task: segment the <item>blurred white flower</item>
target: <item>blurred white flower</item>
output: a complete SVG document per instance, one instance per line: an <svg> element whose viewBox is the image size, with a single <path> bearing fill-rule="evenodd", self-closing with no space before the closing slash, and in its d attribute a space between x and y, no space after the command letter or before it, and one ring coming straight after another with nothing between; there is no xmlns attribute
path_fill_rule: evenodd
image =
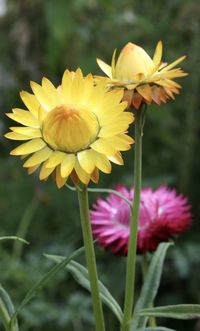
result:
<svg viewBox="0 0 200 331"><path fill-rule="evenodd" d="M0 0L0 17L2 17L6 14L7 10L7 0Z"/></svg>

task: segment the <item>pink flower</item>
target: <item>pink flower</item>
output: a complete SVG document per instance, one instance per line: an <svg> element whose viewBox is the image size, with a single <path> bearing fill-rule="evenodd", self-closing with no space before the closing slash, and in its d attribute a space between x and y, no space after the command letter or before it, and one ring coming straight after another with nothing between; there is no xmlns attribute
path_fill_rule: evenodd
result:
<svg viewBox="0 0 200 331"><path fill-rule="evenodd" d="M192 219L191 211L191 206L188 202L188 199L182 195L178 195L175 189L170 189L163 185L154 191L150 188L143 189L141 193L141 199L139 221L138 239L137 250L139 254L147 251L151 252L155 250L160 242L165 242L187 230L190 227ZM121 198L113 194L109 194L106 200L99 198L93 206L93 210L90 211L91 222L93 230L93 234L99 245L103 246L107 250L111 250L114 254L126 255L128 249L130 214L130 208L127 202ZM132 201L134 193L134 189L128 190L124 186L118 185L116 190Z"/></svg>

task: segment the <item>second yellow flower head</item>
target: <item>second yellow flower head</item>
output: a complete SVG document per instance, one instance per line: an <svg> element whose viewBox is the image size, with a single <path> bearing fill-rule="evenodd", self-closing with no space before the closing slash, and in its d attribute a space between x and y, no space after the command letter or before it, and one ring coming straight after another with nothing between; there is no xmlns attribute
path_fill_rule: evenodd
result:
<svg viewBox="0 0 200 331"><path fill-rule="evenodd" d="M181 68L177 68L173 69L175 66L185 59L185 56L181 57L169 65L165 62L162 62L162 42L160 41L157 45L153 58L150 57L144 49L137 45L129 42L122 50L116 62L115 61L116 50L113 54L111 66L99 59L96 60L102 70L109 78L107 81L108 86L112 88L124 88L124 99L128 101L128 105L138 109L139 109L143 102L149 104L153 102L159 105L163 102L165 102L170 98L174 99L174 94L178 94L181 86L174 81L174 78L181 77L187 75ZM97 76L97 80L102 78L101 76Z"/></svg>

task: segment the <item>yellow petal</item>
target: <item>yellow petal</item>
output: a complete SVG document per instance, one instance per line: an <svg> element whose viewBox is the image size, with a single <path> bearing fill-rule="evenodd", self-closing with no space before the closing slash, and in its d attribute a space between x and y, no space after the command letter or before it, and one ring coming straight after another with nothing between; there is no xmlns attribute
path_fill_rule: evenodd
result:
<svg viewBox="0 0 200 331"><path fill-rule="evenodd" d="M64 186L68 178L66 176L65 178L61 177L60 170L60 166L57 166L56 169L56 183L58 188L60 188Z"/></svg>
<svg viewBox="0 0 200 331"><path fill-rule="evenodd" d="M117 150L108 142L110 141L104 138L100 138L94 142L90 147L96 151L102 154L107 155L112 155L116 154Z"/></svg>
<svg viewBox="0 0 200 331"><path fill-rule="evenodd" d="M35 165L37 166L30 167L26 170L28 170L28 174L30 175L34 173L39 167L41 165Z"/></svg>
<svg viewBox="0 0 200 331"><path fill-rule="evenodd" d="M103 100L102 101L102 105L105 107L110 107L108 108L116 107L120 106L122 108L121 111L122 111L126 108L123 108L123 104L119 102L121 101L123 97L124 91L123 89L115 89L107 92Z"/></svg>
<svg viewBox="0 0 200 331"><path fill-rule="evenodd" d="M13 155L23 155L33 153L37 151L42 149L42 148L46 146L46 144L42 139L38 138L37 138L23 144L19 146L13 150L12 150L10 154Z"/></svg>
<svg viewBox="0 0 200 331"><path fill-rule="evenodd" d="M133 122L134 121L134 117L132 113L126 112L124 113L119 115L117 118L113 119L113 123L108 125L103 126L100 131L98 135L100 137L106 138L107 137L111 137L114 135L124 132L128 129L129 124Z"/></svg>
<svg viewBox="0 0 200 331"><path fill-rule="evenodd" d="M94 162L92 150L84 150L86 151L82 151L77 154L77 157L80 165L83 169L84 170L89 174L91 174L93 171L95 167L95 162Z"/></svg>
<svg viewBox="0 0 200 331"><path fill-rule="evenodd" d="M185 56L183 56L181 57L175 61L171 63L171 64L167 66L163 69L160 71L162 73L167 71L171 69L181 62L187 57Z"/></svg>
<svg viewBox="0 0 200 331"><path fill-rule="evenodd" d="M112 78L115 78L115 72L116 66L115 61L116 53L117 49L115 49L112 56L111 66Z"/></svg>
<svg viewBox="0 0 200 331"><path fill-rule="evenodd" d="M183 77L188 75L189 74L184 72L180 69L175 69L173 70L172 68L172 70L165 72L162 74L161 75L161 79L162 77L165 78L170 78Z"/></svg>
<svg viewBox="0 0 200 331"><path fill-rule="evenodd" d="M81 167L79 164L78 159L75 164L75 168L74 166L77 175L82 183L86 185L88 185L88 184L90 180L91 175L87 174Z"/></svg>
<svg viewBox="0 0 200 331"><path fill-rule="evenodd" d="M180 87L181 89L181 85L180 85L174 81L172 80L166 79L162 79L164 80L160 80L155 83L157 84L168 88L172 88L174 87L179 89Z"/></svg>
<svg viewBox="0 0 200 331"><path fill-rule="evenodd" d="M156 47L156 48L153 58L154 65L157 66L159 64L160 64L162 56L162 49L163 49L162 45L162 41L159 41Z"/></svg>
<svg viewBox="0 0 200 331"><path fill-rule="evenodd" d="M41 131L40 129L28 127L10 127L10 128L13 132L18 133L22 135L25 135L30 138L40 138L42 136Z"/></svg>
<svg viewBox="0 0 200 331"><path fill-rule="evenodd" d="M78 103L81 101L81 97L85 88L84 80L83 78L82 71L78 68L75 73L74 78L72 83L71 92L71 96L72 100L76 100L77 104Z"/></svg>
<svg viewBox="0 0 200 331"><path fill-rule="evenodd" d="M119 135L120 139L123 140L123 141L128 143L129 144L133 144L135 141L132 137L125 134L121 134L123 135Z"/></svg>
<svg viewBox="0 0 200 331"><path fill-rule="evenodd" d="M27 168L28 167L32 167L36 165L40 164L48 159L53 152L52 151L48 146L47 146L43 148L43 149L36 152L24 163L23 167Z"/></svg>
<svg viewBox="0 0 200 331"><path fill-rule="evenodd" d="M19 123L23 125L32 127L39 128L39 124L37 119L28 111L23 110L21 109L15 108L14 110L13 108L13 113L7 113L6 115L10 118Z"/></svg>
<svg viewBox="0 0 200 331"><path fill-rule="evenodd" d="M116 153L116 154L112 156L108 156L108 159L112 162L119 165L124 165L124 161L123 160L120 152Z"/></svg>
<svg viewBox="0 0 200 331"><path fill-rule="evenodd" d="M113 120L123 113L125 113L124 110L125 110L127 106L127 102L125 101L119 104L115 104L114 102L110 105L111 104L104 105L103 103L99 109L95 109L94 112L97 114L100 126L103 126L113 122Z"/></svg>
<svg viewBox="0 0 200 331"><path fill-rule="evenodd" d="M79 68L73 75L67 69L65 72L63 76L62 82L61 89L60 89L64 103L73 103L75 99L77 104L78 103L80 102L81 106L85 106L88 107L90 100L91 94L93 93L94 87L94 80L92 75L90 74L83 78L82 72Z"/></svg>
<svg viewBox="0 0 200 331"><path fill-rule="evenodd" d="M40 181L41 180L43 180L49 177L50 174L54 171L55 167L49 168L46 167L47 161L45 161L42 165L39 176Z"/></svg>
<svg viewBox="0 0 200 331"><path fill-rule="evenodd" d="M93 153L93 157L95 161L96 167L100 170L105 173L110 173L111 171L111 165L107 157L104 155L94 151L92 151Z"/></svg>
<svg viewBox="0 0 200 331"><path fill-rule="evenodd" d="M110 78L112 78L111 66L110 66L100 59L97 58L97 63L103 72Z"/></svg>
<svg viewBox="0 0 200 331"><path fill-rule="evenodd" d="M106 93L106 88L105 83L103 80L95 86L94 85L93 90L89 100L88 99L88 104L91 108L92 110L95 114L103 111L103 107L101 105L102 100L104 100Z"/></svg>
<svg viewBox="0 0 200 331"><path fill-rule="evenodd" d="M72 81L74 74L75 73L68 71L70 70L65 70L64 75L63 73L61 89L62 96L64 100L64 102L69 103L71 102L71 95Z"/></svg>
<svg viewBox="0 0 200 331"><path fill-rule="evenodd" d="M146 75L145 79L144 79L146 83L152 83L152 80L153 82L156 76L153 76L156 72L159 73L159 69L161 68L161 64L159 62L158 64L154 66L154 68L147 74L149 75Z"/></svg>
<svg viewBox="0 0 200 331"><path fill-rule="evenodd" d="M94 84L94 79L92 75L90 74L84 79L84 83L82 87L82 93L80 95L81 97L80 102L83 106L87 107L90 102L90 99L93 92Z"/></svg>
<svg viewBox="0 0 200 331"><path fill-rule="evenodd" d="M55 98L48 93L46 88L44 88L38 84L32 81L31 82L31 87L37 99L42 106L46 111L49 111L55 108L57 105Z"/></svg>
<svg viewBox="0 0 200 331"><path fill-rule="evenodd" d="M52 82L45 77L43 77L42 80L42 87L44 91L48 94L52 101L55 106L61 103L61 99L60 94L58 91L58 90L52 83Z"/></svg>
<svg viewBox="0 0 200 331"><path fill-rule="evenodd" d="M64 159L63 160L61 164L61 177L66 178L64 177L68 177L71 173L74 167L76 159L74 154L66 154Z"/></svg>
<svg viewBox="0 0 200 331"><path fill-rule="evenodd" d="M49 158L46 164L46 168L50 168L55 167L62 162L65 157L66 153L58 151L54 151Z"/></svg>
<svg viewBox="0 0 200 331"><path fill-rule="evenodd" d="M131 146L129 145L131 144L135 141L130 137L123 134L120 134L122 135L118 135L113 137L112 136L111 143L113 146L114 147L118 150L123 151L129 150Z"/></svg>
<svg viewBox="0 0 200 331"><path fill-rule="evenodd" d="M4 136L9 139L14 140L27 140L32 139L31 137L20 134L13 132L9 132L4 135Z"/></svg>
<svg viewBox="0 0 200 331"><path fill-rule="evenodd" d="M40 107L40 104L36 98L35 95L29 93L25 91L21 91L20 94L21 98L23 102L33 115L37 118L38 116L38 111Z"/></svg>
<svg viewBox="0 0 200 331"><path fill-rule="evenodd" d="M47 112L41 107L43 106L41 106L38 111L38 121L40 125L41 129L42 127L43 123L45 116L46 118Z"/></svg>

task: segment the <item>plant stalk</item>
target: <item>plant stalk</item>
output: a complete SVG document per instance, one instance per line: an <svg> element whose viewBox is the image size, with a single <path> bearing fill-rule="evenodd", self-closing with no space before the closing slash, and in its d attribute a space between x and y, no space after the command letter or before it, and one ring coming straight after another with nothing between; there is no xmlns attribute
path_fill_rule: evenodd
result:
<svg viewBox="0 0 200 331"><path fill-rule="evenodd" d="M84 245L85 246L85 250L87 266L90 280L91 292L92 296L93 308L95 320L95 327L96 331L105 331L104 319L102 305L100 297L97 272L95 255L93 241L91 225L89 215L89 207L87 187L85 184L81 188L77 188L77 192L78 196L80 212L82 228Z"/></svg>
<svg viewBox="0 0 200 331"><path fill-rule="evenodd" d="M130 323L132 316L134 300L135 277L136 263L137 238L138 230L138 224L140 205L141 180L142 172L142 140L144 120L144 114L141 108L136 112L135 125L135 146L134 169L134 196L133 203L131 211L130 220L130 235L129 239L127 260L126 275L125 295L124 308L124 317L122 322L121 331L130 331Z"/></svg>

